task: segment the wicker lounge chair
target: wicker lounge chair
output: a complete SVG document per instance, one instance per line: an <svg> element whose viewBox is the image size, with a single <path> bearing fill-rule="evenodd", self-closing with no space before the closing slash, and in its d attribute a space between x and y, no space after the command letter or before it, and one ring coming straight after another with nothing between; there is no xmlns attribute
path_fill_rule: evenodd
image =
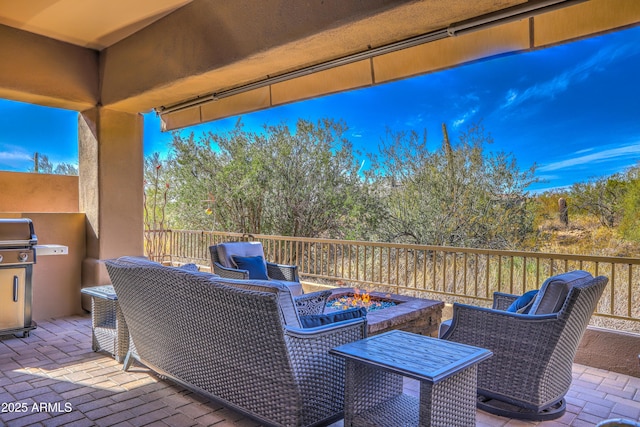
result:
<svg viewBox="0 0 640 427"><path fill-rule="evenodd" d="M287 286L290 290L298 307L299 315L322 313L326 305L327 300L333 293L329 290L321 291L305 294L299 279L297 266L272 263L265 261L267 275L269 280L275 280ZM230 242L209 246L213 272L221 277L240 280L250 280L249 271L236 268L233 264L232 257L237 255L244 256L260 256L264 259L263 245L259 242Z"/></svg>
<svg viewBox="0 0 640 427"><path fill-rule="evenodd" d="M258 256L262 257L266 265L266 273L269 279L285 282L290 288L293 295L301 295L303 292L299 279L297 266L272 263L266 261L263 249L262 243L258 242L230 242L214 245L209 247L211 258L213 272L222 277L245 280L250 278L249 271L238 268L233 257L240 256L245 257Z"/></svg>
<svg viewBox="0 0 640 427"><path fill-rule="evenodd" d="M135 353L129 353L126 369L132 356L163 376L251 417L262 425L303 426L327 424L342 417L344 401L344 361L327 353L331 348L366 337L366 318L358 318L307 329L301 327L300 318L288 288L276 281L238 281L207 274L160 266L144 260L129 259L125 261L109 260L106 265L130 333Z"/></svg>
<svg viewBox="0 0 640 427"><path fill-rule="evenodd" d="M579 272L577 281L575 272L571 272L573 282L563 282L563 276L556 276L547 280L536 297L533 308L544 308L540 300L544 289L549 290L547 296L553 294L551 285L558 283L562 292L555 293L556 302L546 307L559 306L557 311L546 314L523 314L505 311L518 296L495 293L493 309L458 304L454 304L451 325L441 338L488 349L494 352L493 357L481 363L478 369L478 407L486 411L511 418L534 420L546 420L560 417L566 409L564 397L572 381L572 365L577 348L591 316L608 281L603 275L595 278L585 272Z"/></svg>

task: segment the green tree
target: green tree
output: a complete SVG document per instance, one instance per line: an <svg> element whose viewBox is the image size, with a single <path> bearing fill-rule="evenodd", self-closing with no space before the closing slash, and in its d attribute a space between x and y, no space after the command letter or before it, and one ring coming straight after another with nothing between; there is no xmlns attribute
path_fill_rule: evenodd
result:
<svg viewBox="0 0 640 427"><path fill-rule="evenodd" d="M351 214L366 197L362 192L365 185L358 174L359 168L352 145L344 136L347 128L344 123L324 118L315 123L299 119L293 131L283 124L266 128L261 146L267 147L269 184L266 190L268 201L265 205L265 221L268 229L275 234L314 237L320 236L345 237L345 230L350 229L366 217L354 218Z"/></svg>
<svg viewBox="0 0 640 427"><path fill-rule="evenodd" d="M352 146L344 136L346 129L344 123L325 118L315 123L300 119L293 130L286 125L265 126L262 132L250 132L245 130L240 119L232 130L223 134L208 133L196 139L194 134L184 137L176 133L173 138L172 172L176 180L176 200L171 212L182 226L206 229L217 229L246 233L265 233L312 237L320 236L345 237L345 230L363 230L368 228L362 225L371 215L355 216L354 212L365 212L364 204L371 201L364 181L358 174L359 167Z"/></svg>
<svg viewBox="0 0 640 427"><path fill-rule="evenodd" d="M621 174L615 174L608 177L602 177L593 179L587 182L575 183L571 188L571 192L573 203L577 210L595 216L603 226L612 228L619 224L622 214L623 199L626 192L627 182L626 178Z"/></svg>
<svg viewBox="0 0 640 427"><path fill-rule="evenodd" d="M78 171L77 167L72 164L68 163L61 163L55 164L50 161L47 155L36 152L32 158L33 164L33 168L28 171L30 172L48 174L71 175L78 175Z"/></svg>
<svg viewBox="0 0 640 427"><path fill-rule="evenodd" d="M640 242L640 163L628 170L625 175L627 184L626 191L622 200L622 218L620 224L619 232L625 239L633 241Z"/></svg>
<svg viewBox="0 0 640 427"><path fill-rule="evenodd" d="M152 259L158 261L163 261L167 250L168 226L166 211L170 186L166 170L162 165L167 163L161 160L159 153L156 152L144 159L144 175L143 212L144 216L143 220L146 232L145 235L145 252Z"/></svg>
<svg viewBox="0 0 640 427"><path fill-rule="evenodd" d="M171 208L172 217L183 227L195 229L214 229L246 233L262 233L262 214L267 183L264 150L255 143L256 135L243 130L241 121L238 121L234 129L224 134L207 133L197 139L193 133L186 137L174 132L172 144L173 152L171 163L172 174L176 182L175 202ZM207 209L211 209L214 215L207 215Z"/></svg>
<svg viewBox="0 0 640 427"><path fill-rule="evenodd" d="M520 171L514 158L505 152L485 153L485 147L493 141L480 123L469 127L459 134L459 142L454 145L450 141L444 124L442 145L430 152L427 147L427 135L425 131L421 138L416 132L388 132L380 147L380 157L374 156L375 171L386 208L386 219L380 223L381 239L389 241L404 241L423 244L499 248L515 247L524 240L532 229L533 215L525 189L535 180L533 167L526 171Z"/></svg>

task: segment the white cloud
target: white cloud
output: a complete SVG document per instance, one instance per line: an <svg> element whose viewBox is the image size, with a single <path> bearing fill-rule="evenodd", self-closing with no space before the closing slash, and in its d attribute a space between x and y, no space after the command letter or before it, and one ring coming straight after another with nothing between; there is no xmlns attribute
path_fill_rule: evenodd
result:
<svg viewBox="0 0 640 427"><path fill-rule="evenodd" d="M640 156L640 143L612 148L584 155L575 155L585 151L584 150L574 153L575 157L568 159L543 165L538 168L538 171L543 172L553 171L589 164L600 163L621 158L627 158L631 155Z"/></svg>
<svg viewBox="0 0 640 427"><path fill-rule="evenodd" d="M0 162L24 161L28 161L32 159L30 155L23 152L16 152L2 151L4 152L0 152Z"/></svg>
<svg viewBox="0 0 640 427"><path fill-rule="evenodd" d="M3 170L15 170L24 169L26 164L30 163L32 161L31 155L21 147L9 144L0 143L0 165L3 165Z"/></svg>
<svg viewBox="0 0 640 427"><path fill-rule="evenodd" d="M452 126L455 128L457 128L463 124L469 119L475 115L478 111L478 107L473 107L473 108L466 112L459 118L453 121Z"/></svg>
<svg viewBox="0 0 640 427"><path fill-rule="evenodd" d="M536 84L520 91L516 89L509 89L505 95L505 101L500 107L501 109L510 108L521 104L526 101L534 99L547 99L552 98L558 94L567 90L571 85L588 79L591 74L595 72L601 72L605 70L605 66L621 56L626 54L630 47L625 46L614 48L608 46L602 49L586 60L550 80Z"/></svg>

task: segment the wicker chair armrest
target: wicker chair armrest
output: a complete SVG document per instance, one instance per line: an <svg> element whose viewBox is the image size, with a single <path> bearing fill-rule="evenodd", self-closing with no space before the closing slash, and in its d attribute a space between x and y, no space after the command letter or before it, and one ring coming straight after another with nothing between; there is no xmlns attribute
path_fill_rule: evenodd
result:
<svg viewBox="0 0 640 427"><path fill-rule="evenodd" d="M356 340L365 338L367 321L365 317L362 318L350 319L337 322L327 325L309 328L298 328L287 326L285 326L285 336L295 339L308 340L312 339L324 341L333 341L328 336L340 334L346 331L356 331L354 336ZM346 343L354 340L349 340L344 342Z"/></svg>
<svg viewBox="0 0 640 427"><path fill-rule="evenodd" d="M243 270L230 268L225 267L215 261L213 264L213 273L219 275L220 277L227 278L243 280L247 280L249 278L249 274L247 270Z"/></svg>
<svg viewBox="0 0 640 427"><path fill-rule="evenodd" d="M454 303L452 325L442 338L457 341L458 337L472 339L477 342L494 339L501 341L508 340L510 336L516 339L521 339L523 333L532 334L542 332L558 319L558 314L533 315L523 314L463 304Z"/></svg>
<svg viewBox="0 0 640 427"><path fill-rule="evenodd" d="M348 320L314 328L304 329L286 327L284 331L284 338L287 343L289 358L295 376L302 403L302 414L317 414L314 419L325 419L344 410L345 362L343 358L330 354L330 350L338 346L365 338L366 334L366 318ZM320 406L318 402L326 402Z"/></svg>
<svg viewBox="0 0 640 427"><path fill-rule="evenodd" d="M547 362L560 336L561 326L557 314L533 315L522 314L460 304L454 304L452 325L441 338L452 341L488 349L494 352L494 356L482 363L494 365L496 370L506 372L528 372L541 371ZM530 337L536 337L535 342L524 343ZM535 343L544 343L545 348L541 348ZM534 377L536 375L524 375Z"/></svg>
<svg viewBox="0 0 640 427"><path fill-rule="evenodd" d="M267 274L270 279L287 281L292 282L299 282L298 267L293 265L275 264L277 263L266 262L267 268Z"/></svg>
<svg viewBox="0 0 640 427"><path fill-rule="evenodd" d="M520 296L516 295L498 292L494 292L493 297L493 309L500 310L505 310Z"/></svg>
<svg viewBox="0 0 640 427"><path fill-rule="evenodd" d="M329 290L321 291L309 293L294 297L294 299L298 312L299 316L308 315L322 314L326 306L327 299L333 293Z"/></svg>

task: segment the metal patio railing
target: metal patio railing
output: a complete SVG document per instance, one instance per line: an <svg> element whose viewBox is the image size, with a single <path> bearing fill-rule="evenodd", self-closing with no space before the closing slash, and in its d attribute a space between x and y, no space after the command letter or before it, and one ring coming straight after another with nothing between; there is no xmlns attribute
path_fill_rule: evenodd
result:
<svg viewBox="0 0 640 427"><path fill-rule="evenodd" d="M209 246L226 241L255 240L263 243L267 259L272 262L298 265L300 275L307 280L361 287L366 289L487 306L490 302L495 291L519 294L538 288L547 277L574 269L586 270L595 275L609 276L609 282L596 312L596 324L613 329L640 332L640 259L634 258L590 256L461 248L435 246L262 235L245 235L236 233L173 230L164 232L165 261L194 263L210 266ZM158 232L151 232L151 237L159 236Z"/></svg>

